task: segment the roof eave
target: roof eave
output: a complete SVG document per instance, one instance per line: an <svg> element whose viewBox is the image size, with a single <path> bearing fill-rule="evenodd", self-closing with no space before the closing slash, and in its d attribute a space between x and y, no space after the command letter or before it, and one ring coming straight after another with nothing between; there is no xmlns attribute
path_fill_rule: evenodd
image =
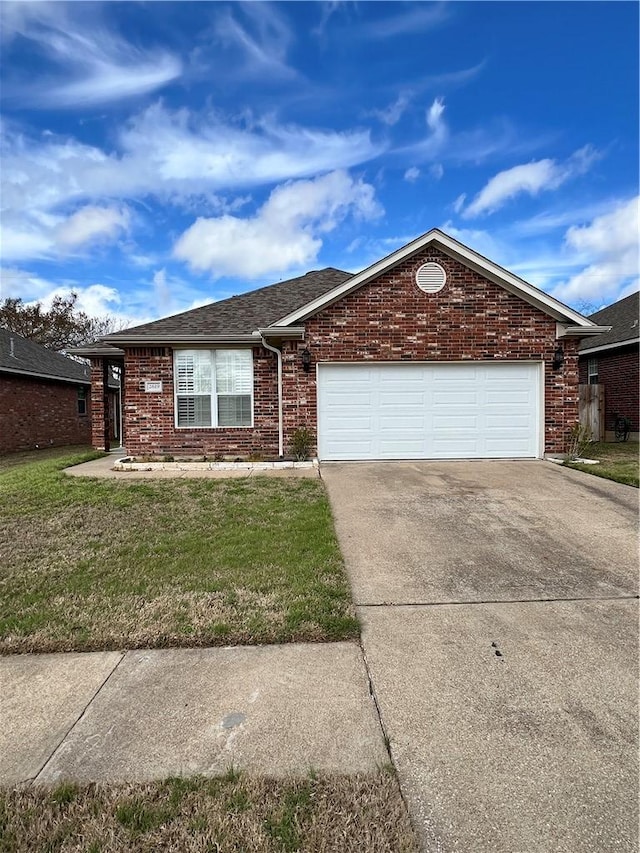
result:
<svg viewBox="0 0 640 853"><path fill-rule="evenodd" d="M611 331L612 326L596 326L594 325L590 327L578 326L569 326L563 327L561 332L559 331L557 337L578 337L580 338L597 336L605 333Z"/></svg>
<svg viewBox="0 0 640 853"><path fill-rule="evenodd" d="M60 382L77 385L91 385L90 378L74 378L57 375L41 373L22 369L10 368L2 366L0 369L0 373L9 373L9 374Z"/></svg>
<svg viewBox="0 0 640 853"><path fill-rule="evenodd" d="M287 326L273 325L268 327L258 329L257 332L261 337L270 338L278 338L284 340L304 340L305 328L302 326Z"/></svg>
<svg viewBox="0 0 640 853"><path fill-rule="evenodd" d="M592 321L510 272L501 267L438 229L433 229L425 234L377 262L337 287L277 321L274 325L285 326L305 320L319 310L332 304L373 279L396 266L427 246L434 243L447 254L538 308L561 323L569 321L582 327L596 326Z"/></svg>
<svg viewBox="0 0 640 853"><path fill-rule="evenodd" d="M624 347L636 344L640 344L640 337L614 342L581 349L578 352L579 356L592 354L592 353Z"/></svg>
<svg viewBox="0 0 640 853"><path fill-rule="evenodd" d="M117 358L122 358L125 351L112 346L87 346L85 347L75 347L68 350L69 353L86 358L108 357Z"/></svg>
<svg viewBox="0 0 640 853"><path fill-rule="evenodd" d="M202 334L177 335L173 334L163 335L158 333L150 335L115 335L109 338L107 342L125 346L170 346L176 344L190 344L194 345L217 344L255 344L257 337L256 333L242 334L224 334L220 335Z"/></svg>

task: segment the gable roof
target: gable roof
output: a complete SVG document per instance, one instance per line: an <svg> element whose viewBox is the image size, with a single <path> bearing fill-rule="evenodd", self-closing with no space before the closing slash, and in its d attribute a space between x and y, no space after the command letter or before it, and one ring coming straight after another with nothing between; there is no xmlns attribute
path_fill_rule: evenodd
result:
<svg viewBox="0 0 640 853"><path fill-rule="evenodd" d="M258 329L272 325L277 319L336 287L352 277L350 273L330 267L322 270L311 271L302 276L297 277L149 323L134 327L106 336L103 340L109 343L125 343L132 338L170 338L174 336L251 336Z"/></svg>
<svg viewBox="0 0 640 853"><path fill-rule="evenodd" d="M0 328L0 373L8 373L55 380L76 384L90 385L90 375L88 366L48 349L34 342L4 328Z"/></svg>
<svg viewBox="0 0 640 853"><path fill-rule="evenodd" d="M581 337L600 334L605 330L592 321L471 249L438 229L433 229L425 234L355 275L331 267L271 285L179 314L110 334L102 339L104 345L192 343L201 344L209 342L246 343L259 339L259 333L268 336L276 335L303 338L304 329L296 325L430 245L434 245L450 256L538 308L561 324L558 334ZM78 354L99 355L96 347L75 350Z"/></svg>
<svg viewBox="0 0 640 853"><path fill-rule="evenodd" d="M581 352L587 349L591 351L603 348L610 348L636 342L640 339L639 316L639 303L640 292L636 292L589 316L589 319L598 324L611 326L610 331L603 333L595 342L589 341L583 341L579 348Z"/></svg>
<svg viewBox="0 0 640 853"><path fill-rule="evenodd" d="M594 323L577 312L438 229L432 229L354 276L331 291L282 317L273 325L284 326L300 322L333 302L352 292L432 244L451 257L503 287L562 323L570 323L574 328L579 326L583 334L601 333Z"/></svg>

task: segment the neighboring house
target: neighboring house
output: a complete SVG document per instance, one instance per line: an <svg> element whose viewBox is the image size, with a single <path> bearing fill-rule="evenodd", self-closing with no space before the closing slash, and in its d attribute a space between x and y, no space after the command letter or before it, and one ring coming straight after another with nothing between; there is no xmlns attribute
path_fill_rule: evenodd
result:
<svg viewBox="0 0 640 853"><path fill-rule="evenodd" d="M593 340L583 340L579 348L579 375L581 384L595 384L604 386L605 427L607 439L612 439L616 416L621 415L631 420L631 433L637 438L639 429L639 374L640 368L639 345L640 340L639 317L639 292L634 293L592 315L588 318L599 325L611 326L610 330Z"/></svg>
<svg viewBox="0 0 640 853"><path fill-rule="evenodd" d="M0 454L51 446L73 444L89 444L91 439L90 396L90 375L88 366L61 355L5 329L0 327Z"/></svg>
<svg viewBox="0 0 640 853"><path fill-rule="evenodd" d="M76 351L92 358L92 407L95 446L106 446L103 386L110 364L124 368L123 404L124 442L129 455L286 455L294 430L305 425L317 436L317 453L322 460L451 458L533 458L566 450L569 433L578 418L578 346L581 339L604 331L593 322L440 231L434 229L356 275L329 268L107 336L98 345Z"/></svg>

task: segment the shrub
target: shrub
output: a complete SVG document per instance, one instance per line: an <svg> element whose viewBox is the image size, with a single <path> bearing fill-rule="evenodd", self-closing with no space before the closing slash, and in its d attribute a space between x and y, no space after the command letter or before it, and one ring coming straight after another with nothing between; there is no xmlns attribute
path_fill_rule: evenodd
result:
<svg viewBox="0 0 640 853"><path fill-rule="evenodd" d="M587 425L576 422L571 429L569 436L569 442L568 459L573 460L582 456L585 450L591 442L592 438L590 429Z"/></svg>
<svg viewBox="0 0 640 853"><path fill-rule="evenodd" d="M291 437L290 447L290 451L297 461L303 461L308 459L314 446L315 441L315 437L312 431L305 426L296 428Z"/></svg>

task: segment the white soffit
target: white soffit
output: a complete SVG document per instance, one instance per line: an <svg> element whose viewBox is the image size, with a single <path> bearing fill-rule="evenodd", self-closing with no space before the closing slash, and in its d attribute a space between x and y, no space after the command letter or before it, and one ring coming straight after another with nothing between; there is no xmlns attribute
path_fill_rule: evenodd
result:
<svg viewBox="0 0 640 853"><path fill-rule="evenodd" d="M397 265L419 251L432 244L454 259L469 267L550 316L559 321L570 321L580 326L591 327L597 325L572 309L451 237L438 229L433 229L425 234L372 265L337 287L282 318L272 325L281 326L302 321L326 306L331 304Z"/></svg>

